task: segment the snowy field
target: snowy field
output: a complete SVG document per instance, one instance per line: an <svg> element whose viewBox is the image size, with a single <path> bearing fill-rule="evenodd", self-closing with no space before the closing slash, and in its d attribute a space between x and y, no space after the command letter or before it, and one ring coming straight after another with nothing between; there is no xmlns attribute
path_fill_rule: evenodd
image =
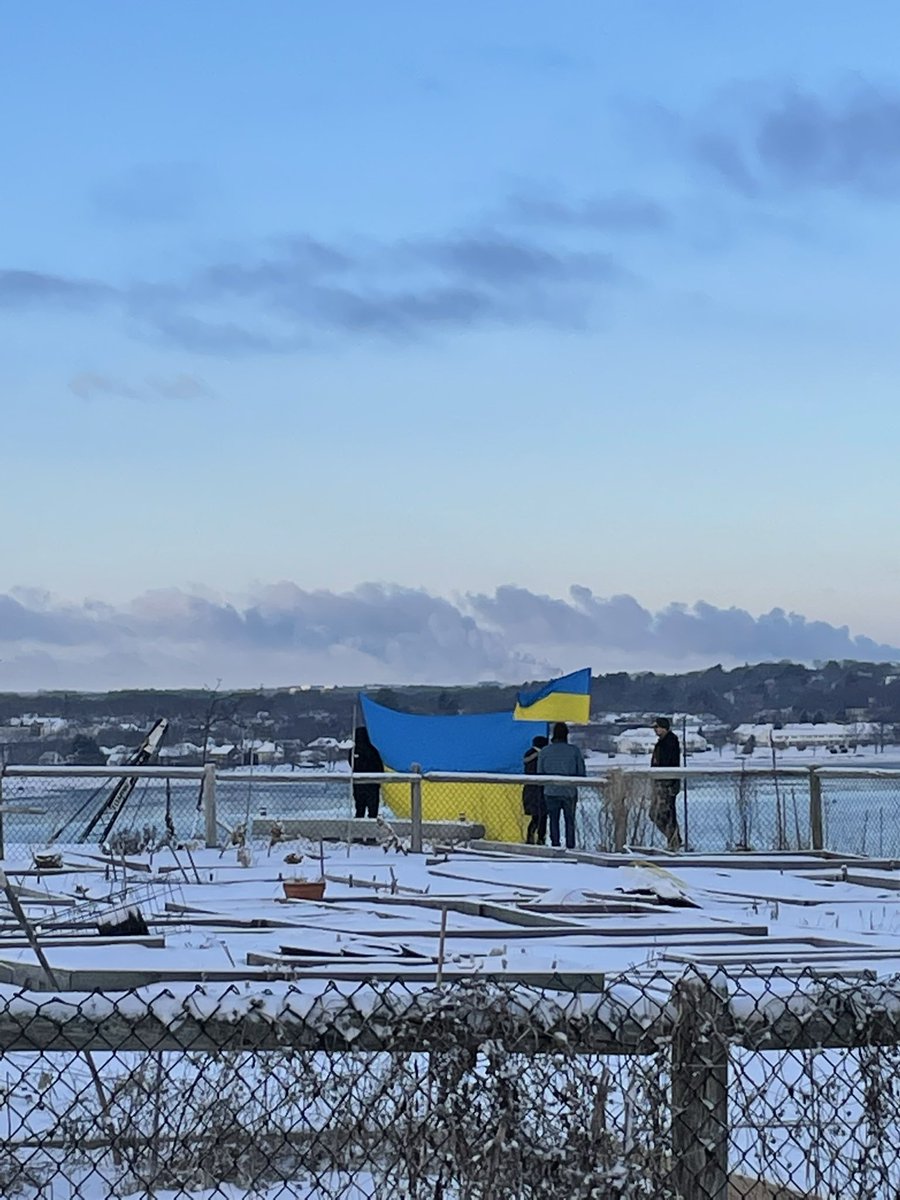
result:
<svg viewBox="0 0 900 1200"><path fill-rule="evenodd" d="M83 1055L18 1047L5 1054L6 1146L0 1165L3 1194L96 1200L135 1194L318 1199L433 1195L440 1175L445 1199L590 1196L571 1180L591 1178L598 1195L665 1196L658 1179L666 1155L646 1149L666 1142L667 1051L612 1055L589 1039L597 1028L649 1029L669 1011L677 982L687 969L726 975L733 1002L756 1014L800 990L813 996L820 980L886 982L900 974L900 873L889 860L783 853L665 855L460 847L414 855L387 837L382 844L262 842L209 851L197 843L114 857L86 846L64 846L61 871L35 873L30 851L4 864L42 948L53 982L11 910L0 916L0 1019L35 1029L82 1015L107 1031L141 1023L176 1039L214 1019L231 1028L339 1028L344 1050L183 1054L167 1039L149 1056L128 1043L116 1051L95 1050L94 1068L112 1097L105 1117ZM790 1184L806 1197L857 1194L887 1200L900 1186L900 1174L884 1147L900 1137L893 1087L897 1053L806 1048L791 1052L732 1050L730 1111L732 1171ZM472 1060L460 1059L454 1039L402 1054L377 1053L372 1031L416 1030L473 994L487 1022L495 1008L508 1014ZM412 1160L435 1149L426 1125L484 1155L480 1168ZM835 1155L838 1118L866 1153L866 1191L855 1191L853 1157ZM500 1051L523 1021L550 1046L539 1054ZM145 934L99 938L101 921L139 911ZM289 878L326 881L322 901L287 901L282 884ZM198 1155L226 1127L235 1133L234 1152L204 1163ZM486 1135L503 1111L523 1126L499 1149ZM607 1133L584 1143L602 1101ZM106 1137L104 1122L131 1129L138 1141ZM560 1158L537 1161L532 1149L558 1143ZM250 1146L270 1147L255 1176ZM333 1143L342 1136L352 1149L341 1158Z"/></svg>

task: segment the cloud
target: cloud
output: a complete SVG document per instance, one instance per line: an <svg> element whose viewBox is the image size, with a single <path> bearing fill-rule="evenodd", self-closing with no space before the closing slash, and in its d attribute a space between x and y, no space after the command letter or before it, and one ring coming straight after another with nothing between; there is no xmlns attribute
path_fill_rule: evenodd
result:
<svg viewBox="0 0 900 1200"><path fill-rule="evenodd" d="M96 281L65 277L31 270L9 269L0 269L0 307L19 309L35 307L59 307L77 309L91 308L116 298L116 290L110 286Z"/></svg>
<svg viewBox="0 0 900 1200"><path fill-rule="evenodd" d="M198 686L220 677L231 687L308 682L353 684L415 682L465 683L487 678L518 682L589 664L596 670L686 670L719 663L730 665L747 661L837 659L895 660L900 649L851 634L849 629L776 609L757 617L740 608L673 604L655 613L630 596L599 597L586 587L573 586L566 597L552 597L507 584L488 594L468 594L452 600L421 590L370 582L346 592L302 589L290 581L264 587L241 601L173 589L152 591L118 607L93 601L75 604L23 589L0 599L0 687L22 690L44 687Z"/></svg>
<svg viewBox="0 0 900 1200"><path fill-rule="evenodd" d="M857 87L823 96L795 89L784 90L775 99L744 95L739 104L726 104L714 120L706 122L694 138L693 153L722 183L746 196L755 196L774 191L795 192L819 189L841 190L868 197L895 198L900 194L900 92L868 86Z"/></svg>
<svg viewBox="0 0 900 1200"><path fill-rule="evenodd" d="M191 352L213 355L273 354L331 345L351 338L414 341L450 330L537 324L583 328L600 297L630 284L631 276L614 255L597 251L574 251L546 237L534 238L488 226L464 229L440 236L333 244L302 235L259 243L230 258L208 262L189 273L167 279L110 284L20 270L0 272L0 305L15 308L46 306L88 307L103 302L113 303L134 335ZM95 393L110 390L95 379L77 385ZM123 396L131 385L111 384Z"/></svg>
<svg viewBox="0 0 900 1200"><path fill-rule="evenodd" d="M80 371L69 380L69 389L77 396L86 400L109 398L150 402L158 399L181 401L206 400L214 397L215 393L203 379L188 373L182 373L168 378L162 377L148 378L140 384L134 384L102 372L90 371Z"/></svg>

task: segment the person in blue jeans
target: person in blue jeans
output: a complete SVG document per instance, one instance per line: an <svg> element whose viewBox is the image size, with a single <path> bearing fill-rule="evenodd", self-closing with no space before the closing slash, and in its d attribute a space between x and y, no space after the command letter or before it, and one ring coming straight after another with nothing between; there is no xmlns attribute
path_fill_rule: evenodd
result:
<svg viewBox="0 0 900 1200"><path fill-rule="evenodd" d="M540 750L538 760L538 774L574 777L586 775L585 762L580 749L568 743L568 727L564 722L558 722L553 727L550 744ZM560 816L564 818L566 847L570 849L575 847L575 814L577 802L577 787L573 784L544 784L543 791L550 833L551 845L560 846Z"/></svg>

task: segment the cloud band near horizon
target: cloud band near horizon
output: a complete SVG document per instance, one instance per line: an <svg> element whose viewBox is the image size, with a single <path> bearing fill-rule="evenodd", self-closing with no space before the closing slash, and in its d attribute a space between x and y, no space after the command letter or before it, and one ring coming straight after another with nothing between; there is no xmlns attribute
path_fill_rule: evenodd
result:
<svg viewBox="0 0 900 1200"><path fill-rule="evenodd" d="M571 586L566 598L555 598L512 585L499 586L492 594L469 593L450 599L423 590L368 582L346 592L302 589L289 581L263 587L241 602L175 589L149 591L120 606L94 601L68 602L44 593L21 588L0 596L0 691L31 691L51 689L96 690L128 687L199 687L221 679L225 687L282 686L293 684L472 683L488 679L519 683L590 664L596 674L616 670L677 671L771 660L857 659L879 661L900 659L900 650L835 625L778 609L756 616L740 608L719 608L701 601L690 606L673 603L654 613L628 594L602 598L584 586Z"/></svg>

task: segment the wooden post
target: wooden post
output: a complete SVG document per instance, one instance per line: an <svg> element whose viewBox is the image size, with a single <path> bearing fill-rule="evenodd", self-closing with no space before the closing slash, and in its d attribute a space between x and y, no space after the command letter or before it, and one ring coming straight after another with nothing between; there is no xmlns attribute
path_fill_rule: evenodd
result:
<svg viewBox="0 0 900 1200"><path fill-rule="evenodd" d="M622 770L614 769L607 775L604 801L612 817L612 848L618 854L623 852L628 835L628 796L626 792L625 776Z"/></svg>
<svg viewBox="0 0 900 1200"><path fill-rule="evenodd" d="M822 803L822 787L821 780L815 768L811 768L809 776L809 817L811 844L811 850L824 850L823 814Z"/></svg>
<svg viewBox="0 0 900 1200"><path fill-rule="evenodd" d="M671 1045L672 1065L672 1185L680 1200L726 1200L728 1191L728 1058L729 1054L727 997L710 979L696 975L678 981L674 995L677 1015Z"/></svg>
<svg viewBox="0 0 900 1200"><path fill-rule="evenodd" d="M422 853L422 782L420 778L410 782L411 820L411 829L410 848L413 853ZM415 773L421 773L421 766L417 763L413 763L410 770Z"/></svg>
<svg viewBox="0 0 900 1200"><path fill-rule="evenodd" d="M201 793L205 824L205 839L207 848L216 848L218 844L218 836L216 802L216 788L215 765L210 763L204 766Z"/></svg>

